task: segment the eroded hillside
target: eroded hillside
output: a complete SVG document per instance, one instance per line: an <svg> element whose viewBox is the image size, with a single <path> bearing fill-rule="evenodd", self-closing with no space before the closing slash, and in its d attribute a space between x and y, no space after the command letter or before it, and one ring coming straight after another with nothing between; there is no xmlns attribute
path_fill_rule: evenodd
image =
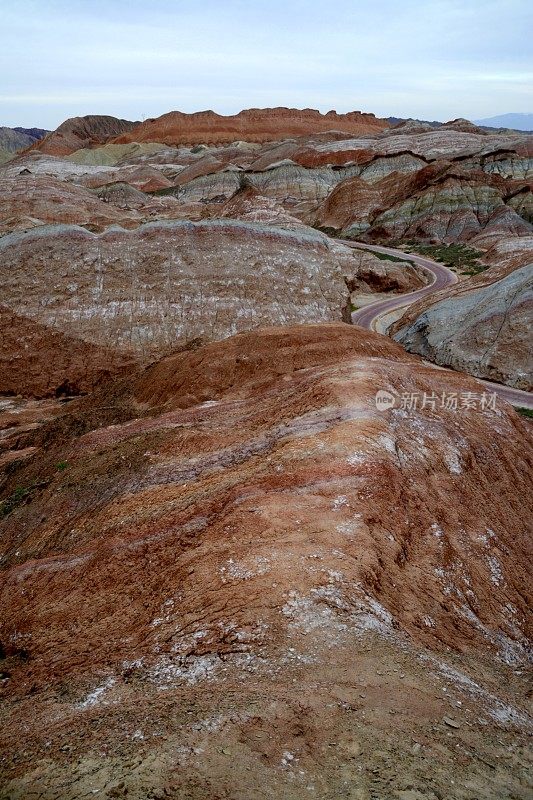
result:
<svg viewBox="0 0 533 800"><path fill-rule="evenodd" d="M370 797L385 790L394 797L442 795L453 776L457 797L527 795L523 737L530 731L523 666L527 655L529 554L527 502L532 495L528 424L505 405L468 410L376 410L375 390L435 394L480 391L476 382L426 366L383 337L340 324L259 330L172 357L69 407L25 436L33 455L7 474L8 485L35 485L29 496L12 501L3 522L3 775L10 797L78 797L95 790L110 796L240 797L261 780L267 797ZM17 757L20 736L25 740L25 758Z"/></svg>
<svg viewBox="0 0 533 800"><path fill-rule="evenodd" d="M244 111L234 117L174 112L139 124L100 115L69 120L30 149L0 164L0 695L0 797L10 800L78 800L88 797L159 799L416 800L530 798L531 692L527 673L531 638L532 425L502 398L529 405L531 380L529 345L532 299L531 136L511 131L490 133L462 119L438 127L410 120L395 128L371 115L273 109ZM386 330L399 341L349 323L352 319ZM466 373L510 385L483 384Z"/></svg>
<svg viewBox="0 0 533 800"><path fill-rule="evenodd" d="M478 323L462 323L469 311L454 290L450 296L450 314L433 314L417 322L417 332L402 336L404 345L439 363L527 389L532 379L525 348L531 311L530 295L509 306L499 274L498 247L521 253L520 269L531 272L531 135L514 132L488 132L460 119L435 128L410 121L390 129L370 115L321 115L317 112L280 109L275 112L246 111L232 118L174 113L136 125L109 117L70 119L29 151L0 167L0 227L10 274L1 277L8 286L3 302L16 313L97 345L111 333L111 344L146 351L146 340L160 348L182 346L184 338L219 338L252 325L341 319L351 302L343 284L358 290L365 281L341 245L328 244L309 229L310 225L334 236L397 244L468 244L489 267L484 277L495 288ZM203 232L202 265L184 262L192 229L175 222L175 228L161 228L161 253L147 255L147 234L143 224L168 220L199 222ZM402 281L391 262L371 267L373 275L385 271L384 280L366 280L366 291L410 291L425 277L412 274ZM33 265L49 249L57 290L38 280L28 294L24 276L28 257ZM72 228L41 230L38 241L24 231L47 224L81 225L100 239ZM476 281L462 274L461 294L477 307ZM232 227L211 221L237 219L249 226ZM91 293L91 298L77 300L69 286ZM155 270L158 280L151 286L145 271ZM321 284L310 275L320 262ZM72 263L87 265L78 276ZM70 264L67 255L71 249L77 257ZM163 288L160 272L168 275ZM112 226L136 231L127 234Z"/></svg>

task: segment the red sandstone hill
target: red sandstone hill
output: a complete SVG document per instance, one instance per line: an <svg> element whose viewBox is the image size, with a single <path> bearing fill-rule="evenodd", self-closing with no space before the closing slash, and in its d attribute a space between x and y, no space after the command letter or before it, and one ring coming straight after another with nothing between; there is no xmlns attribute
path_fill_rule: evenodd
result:
<svg viewBox="0 0 533 800"><path fill-rule="evenodd" d="M34 397L44 397L83 393L91 391L111 376L129 372L136 367L134 354L125 350L121 351L86 341L82 338L39 323L16 313L4 305L0 305L0 327L2 334L0 341L0 394L27 394L29 390Z"/></svg>
<svg viewBox="0 0 533 800"><path fill-rule="evenodd" d="M388 122L377 118L372 114L368 114L357 111L341 114L331 111L325 114L313 109L292 109L280 107L271 109L248 109L231 116L223 116L211 111L206 111L188 114L177 111L170 112L155 119L149 119L117 137L114 142L120 143L156 141L170 145L191 145L199 142L222 143L242 139L253 142L262 142L334 130L355 134L378 133L389 126Z"/></svg>
<svg viewBox="0 0 533 800"><path fill-rule="evenodd" d="M31 149L38 150L49 155L60 156L68 155L80 149L104 144L110 139L135 127L135 122L104 115L88 115L83 117L76 117L68 119L64 122L54 131L50 133L43 139L37 142Z"/></svg>
<svg viewBox="0 0 533 800"><path fill-rule="evenodd" d="M261 329L169 357L56 410L47 402L42 423L16 399L0 417L0 430L15 446L0 469L0 611L0 797L12 800L95 797L134 800L301 800L333 798L407 800L528 798L527 734L531 731L526 667L530 604L531 430L505 403L494 409L376 409L376 388L436 396L480 389L472 378L426 365L384 336L340 323Z"/></svg>

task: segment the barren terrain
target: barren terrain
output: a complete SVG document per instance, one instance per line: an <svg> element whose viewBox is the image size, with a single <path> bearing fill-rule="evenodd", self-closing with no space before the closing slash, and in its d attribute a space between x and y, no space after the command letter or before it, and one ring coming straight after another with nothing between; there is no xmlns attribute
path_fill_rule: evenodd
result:
<svg viewBox="0 0 533 800"><path fill-rule="evenodd" d="M96 791L106 796L253 797L444 797L452 779L456 797L527 797L525 736L530 732L526 677L529 547L526 502L532 496L528 424L504 406L483 412L375 410L374 390L476 391L476 383L426 367L385 338L341 324L260 330L161 361L134 379L67 406L56 419L26 433L24 445L38 449L7 474L7 488L38 485L9 512L2 525L4 583L2 641L4 654L3 769L9 797L79 797Z"/></svg>
<svg viewBox="0 0 533 800"><path fill-rule="evenodd" d="M0 155L0 283L0 798L7 800L80 800L87 797L192 800L339 800L527 800L531 795L531 540L533 458L531 422L503 400L497 382L529 401L533 383L530 350L532 295L531 134L485 131L462 119L435 128L412 120L395 127L371 114L252 108L232 117L174 112L140 123L97 115L68 120L47 136L35 135L28 150ZM397 310L389 337L349 323L376 319L372 304ZM377 405L378 391L393 403Z"/></svg>

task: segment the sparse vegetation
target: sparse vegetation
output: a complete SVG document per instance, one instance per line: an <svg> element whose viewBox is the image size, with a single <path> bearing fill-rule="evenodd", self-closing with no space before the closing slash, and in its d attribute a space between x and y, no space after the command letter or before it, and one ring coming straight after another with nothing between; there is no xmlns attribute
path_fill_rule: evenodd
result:
<svg viewBox="0 0 533 800"><path fill-rule="evenodd" d="M515 406L515 410L520 414L525 417L531 419L533 419L533 409L530 409L525 407Z"/></svg>
<svg viewBox="0 0 533 800"><path fill-rule="evenodd" d="M144 192L148 195L156 197L161 196L170 196L179 197L180 190L179 187L170 186L163 188Z"/></svg>
<svg viewBox="0 0 533 800"><path fill-rule="evenodd" d="M67 469L69 465L67 461L62 460L57 463L56 468L59 471L63 471Z"/></svg>
<svg viewBox="0 0 533 800"><path fill-rule="evenodd" d="M339 229L328 226L314 225L315 229L327 235L331 238L339 238ZM347 236L346 239L351 238Z"/></svg>
<svg viewBox="0 0 533 800"><path fill-rule="evenodd" d="M488 266L480 262L481 255L483 255L481 251L463 244L420 245L414 242L407 242L410 251L415 251L421 255L424 255L442 263L449 268L460 272L465 275L474 275L486 270Z"/></svg>
<svg viewBox="0 0 533 800"><path fill-rule="evenodd" d="M17 487L13 493L5 500L0 503L0 518L5 517L18 506L22 504L26 498L31 494L31 487Z"/></svg>
<svg viewBox="0 0 533 800"><path fill-rule="evenodd" d="M401 263L407 263L414 267L414 263L411 260L404 258L385 253L380 253L382 252L371 250L371 254L375 256L381 260L389 261Z"/></svg>
<svg viewBox="0 0 533 800"><path fill-rule="evenodd" d="M2 501L0 501L0 519L8 516L14 509L23 504L29 499L35 490L44 486L48 485L49 481L36 481L26 487L17 487L13 493L9 497Z"/></svg>

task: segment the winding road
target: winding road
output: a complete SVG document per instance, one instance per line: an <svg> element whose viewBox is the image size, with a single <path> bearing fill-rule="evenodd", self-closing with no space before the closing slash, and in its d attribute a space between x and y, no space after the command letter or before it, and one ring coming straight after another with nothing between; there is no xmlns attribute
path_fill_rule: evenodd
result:
<svg viewBox="0 0 533 800"><path fill-rule="evenodd" d="M431 282L422 288L409 293L377 301L358 310L352 314L352 323L370 330L376 330L376 325L380 318L394 310L406 307L425 296L456 283L458 278L450 269L430 259L411 253L405 253L396 249L342 239L338 241L350 247L358 249L365 249L390 255L414 262L430 275ZM478 379L491 391L512 405L533 409L533 397L532 393L484 380Z"/></svg>

